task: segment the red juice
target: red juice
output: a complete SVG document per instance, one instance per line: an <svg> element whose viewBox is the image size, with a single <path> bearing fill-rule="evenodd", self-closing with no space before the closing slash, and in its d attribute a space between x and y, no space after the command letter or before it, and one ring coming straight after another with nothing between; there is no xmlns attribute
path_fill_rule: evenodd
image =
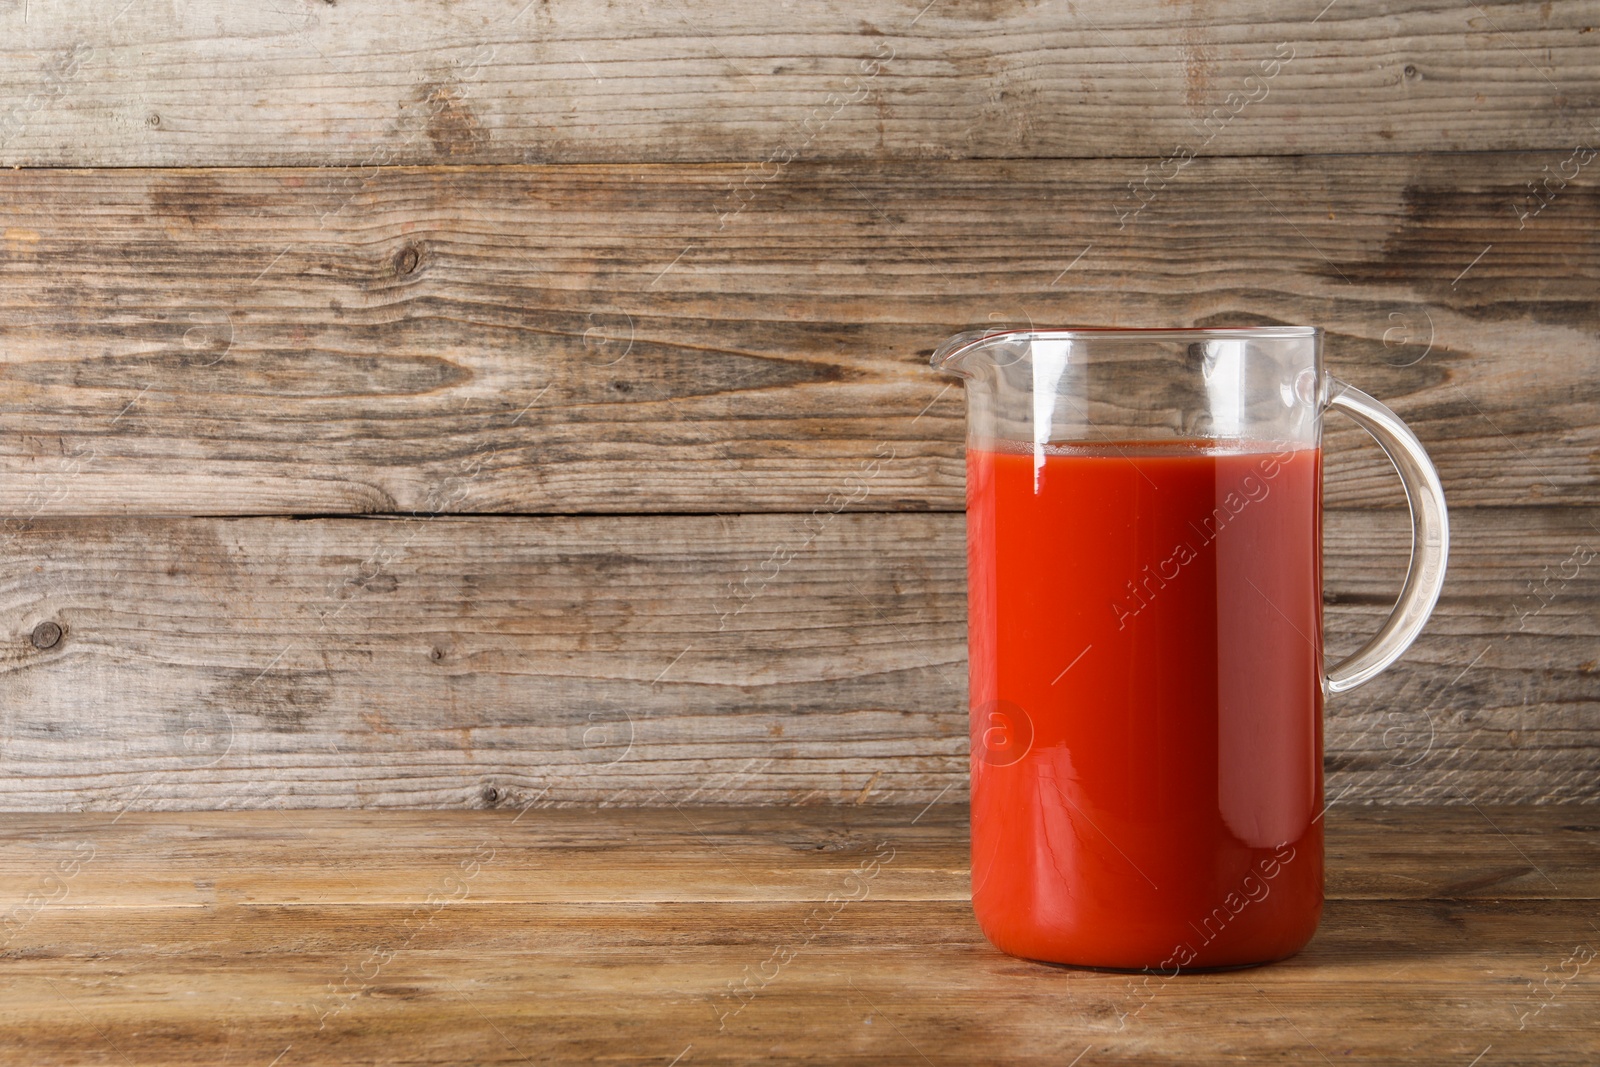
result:
<svg viewBox="0 0 1600 1067"><path fill-rule="evenodd" d="M1176 441L1158 444L1048 446L1043 455L968 449L970 683L972 708L972 869L974 910L987 937L1004 952L1032 959L1106 967L1176 970L1263 962L1293 954L1310 939L1322 911L1322 827L1320 450L1254 451L1214 442Z"/></svg>

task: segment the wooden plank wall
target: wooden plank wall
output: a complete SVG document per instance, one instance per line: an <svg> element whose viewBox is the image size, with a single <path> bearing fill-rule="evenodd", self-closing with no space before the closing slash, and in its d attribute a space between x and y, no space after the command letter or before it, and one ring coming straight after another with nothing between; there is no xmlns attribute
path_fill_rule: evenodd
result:
<svg viewBox="0 0 1600 1067"><path fill-rule="evenodd" d="M1433 622L1402 665L1328 708L1329 794L1343 802L1600 800L1600 242L1600 1L1440 6L1367 0L1260 5L1208 0L1065 5L1018 0L874 0L789 7L680 0L628 11L570 0L224 3L77 0L0 7L0 526L0 808L36 810L341 806L493 807L574 802L925 803L965 787L962 393L925 366L940 338L979 322L1133 325L1305 322L1326 326L1331 368L1407 417L1435 456L1454 510L1451 577ZM1409 526L1392 470L1358 430L1330 422L1327 537L1330 650L1348 652L1379 624L1401 581Z"/></svg>

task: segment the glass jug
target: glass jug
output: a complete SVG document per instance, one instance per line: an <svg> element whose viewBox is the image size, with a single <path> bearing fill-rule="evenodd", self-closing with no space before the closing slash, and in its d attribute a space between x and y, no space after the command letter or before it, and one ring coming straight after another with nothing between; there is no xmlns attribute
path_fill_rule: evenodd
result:
<svg viewBox="0 0 1600 1067"><path fill-rule="evenodd" d="M1416 436L1383 404L1323 372L1316 327L1230 329L1086 329L967 333L951 338L933 354L933 366L966 378L973 906L986 937L1006 953L1044 961L1165 972L1260 963L1289 956L1309 942L1320 916L1323 890L1322 709L1324 696L1360 686L1398 658L1421 630L1440 592L1447 558L1447 513L1439 479ZM1364 647L1325 671L1322 644L1320 429L1326 409L1340 410L1370 432L1393 460L1405 487L1415 531L1410 569L1392 616Z"/></svg>

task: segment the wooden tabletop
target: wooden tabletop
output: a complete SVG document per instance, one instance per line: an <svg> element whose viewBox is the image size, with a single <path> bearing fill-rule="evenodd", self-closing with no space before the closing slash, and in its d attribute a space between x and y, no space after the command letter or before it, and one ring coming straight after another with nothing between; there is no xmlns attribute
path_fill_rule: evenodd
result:
<svg viewBox="0 0 1600 1067"><path fill-rule="evenodd" d="M1333 809L1329 816L1329 901L1320 933L1299 957L1263 968L1164 979L1032 963L1003 956L984 941L969 912L965 809L946 807L575 809L431 813L324 811L8 815L0 842L0 950L6 981L0 1004L0 1060L27 1064L636 1063L1218 1063L1594 1064L1600 1057L1599 809L1584 807Z"/></svg>

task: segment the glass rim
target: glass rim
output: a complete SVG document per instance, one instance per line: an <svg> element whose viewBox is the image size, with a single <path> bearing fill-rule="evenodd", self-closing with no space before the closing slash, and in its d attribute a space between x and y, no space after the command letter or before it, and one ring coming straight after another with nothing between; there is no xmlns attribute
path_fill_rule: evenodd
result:
<svg viewBox="0 0 1600 1067"><path fill-rule="evenodd" d="M1123 353L1117 359L1141 348L1154 354L1180 346L1232 342L1244 345L1303 342L1315 366L1320 367L1323 331L1321 327L1301 325L1218 327L1086 327L1040 328L1032 326L973 330L952 335L932 351L929 362L935 369L971 379L973 372L962 365L971 355L1004 346L1055 342L1083 346L1083 356L1092 361L1097 348L1106 354Z"/></svg>
<svg viewBox="0 0 1600 1067"><path fill-rule="evenodd" d="M1145 340L1214 339L1291 338L1315 337L1321 334L1322 327L1281 325L1246 327L1100 327L1030 328L999 330L972 339L973 345L1003 337L1055 340L1099 340L1128 339Z"/></svg>

